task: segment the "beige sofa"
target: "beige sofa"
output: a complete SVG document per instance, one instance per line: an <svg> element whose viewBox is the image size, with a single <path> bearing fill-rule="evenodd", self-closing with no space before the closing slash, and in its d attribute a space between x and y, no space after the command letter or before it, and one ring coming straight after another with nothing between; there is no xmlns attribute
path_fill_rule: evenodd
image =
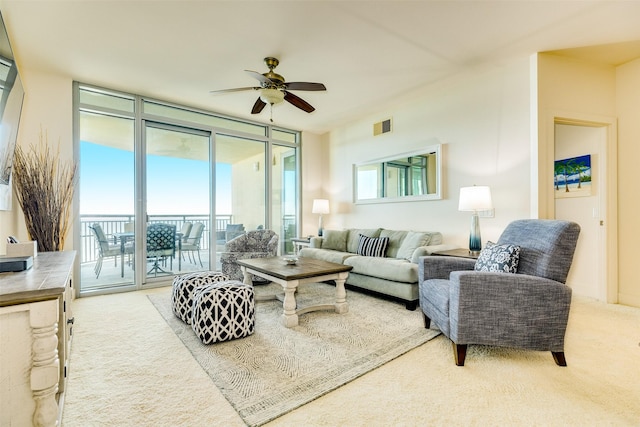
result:
<svg viewBox="0 0 640 427"><path fill-rule="evenodd" d="M353 267L346 282L350 286L389 296L404 302L408 310L413 310L417 307L418 299L418 259L439 250L451 249L452 245L442 245L442 235L438 232L424 232L392 230L379 228L369 229L324 230L324 236L311 238L309 247L301 249L300 256L313 258L348 265ZM358 251L361 235L374 238L389 238L384 257L359 255Z"/></svg>

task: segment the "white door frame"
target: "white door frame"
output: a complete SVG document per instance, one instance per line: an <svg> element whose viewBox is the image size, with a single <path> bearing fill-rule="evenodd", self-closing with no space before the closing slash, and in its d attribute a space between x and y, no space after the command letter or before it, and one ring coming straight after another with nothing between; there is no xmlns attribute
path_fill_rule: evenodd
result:
<svg viewBox="0 0 640 427"><path fill-rule="evenodd" d="M604 209L600 209L600 218L605 234L604 243L600 250L606 285L606 289L597 289L601 299L609 303L618 303L618 261L617 180L617 121L616 117L594 115L571 112L553 111L546 118L546 140L548 144L544 159L539 159L544 163L537 166L545 178L540 181L548 184L539 189L540 195L544 195L548 209L546 217L555 218L555 207L553 187L553 170L555 146L555 124L568 124L589 127L606 127L606 146L605 185L602 189Z"/></svg>

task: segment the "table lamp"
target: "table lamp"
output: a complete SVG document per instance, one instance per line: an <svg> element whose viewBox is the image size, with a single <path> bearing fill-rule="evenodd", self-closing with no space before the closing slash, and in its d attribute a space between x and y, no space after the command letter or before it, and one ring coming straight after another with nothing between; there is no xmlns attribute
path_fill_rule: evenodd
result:
<svg viewBox="0 0 640 427"><path fill-rule="evenodd" d="M469 239L469 252L473 254L479 253L482 247L479 223L478 211L489 210L493 208L490 188L487 186L472 186L470 187L461 187L459 198L459 211L472 211L470 236Z"/></svg>
<svg viewBox="0 0 640 427"><path fill-rule="evenodd" d="M312 213L319 214L318 236L323 236L323 225L322 214L329 214L329 201L326 199L313 199Z"/></svg>

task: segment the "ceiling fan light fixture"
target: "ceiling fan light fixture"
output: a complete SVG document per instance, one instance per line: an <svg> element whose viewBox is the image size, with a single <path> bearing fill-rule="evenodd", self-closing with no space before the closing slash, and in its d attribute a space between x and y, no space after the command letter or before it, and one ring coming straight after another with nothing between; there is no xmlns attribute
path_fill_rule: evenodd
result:
<svg viewBox="0 0 640 427"><path fill-rule="evenodd" d="M285 95L283 91L277 89L269 88L265 88L260 90L260 99L267 104L272 105L278 104L284 101L284 97Z"/></svg>

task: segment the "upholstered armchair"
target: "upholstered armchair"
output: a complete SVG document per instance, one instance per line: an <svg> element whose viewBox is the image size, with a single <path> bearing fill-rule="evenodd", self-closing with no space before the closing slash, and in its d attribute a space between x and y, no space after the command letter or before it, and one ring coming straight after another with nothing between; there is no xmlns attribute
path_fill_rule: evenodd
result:
<svg viewBox="0 0 640 427"><path fill-rule="evenodd" d="M277 255L278 241L278 236L273 230L252 230L229 241L225 245L225 251L221 253L221 257L222 273L226 275L232 280L243 280L243 275L240 267L236 261L241 259L271 257ZM254 276L253 281L265 281Z"/></svg>
<svg viewBox="0 0 640 427"><path fill-rule="evenodd" d="M516 220L508 225L495 245L489 245L481 252L479 260L442 256L429 256L421 258L419 265L419 302L424 315L425 327L429 328L432 322L453 342L455 364L463 367L468 344L491 345L543 351L551 351L557 365L566 366L564 351L564 340L571 299L571 289L565 283L569 271L580 230L579 225L567 220Z"/></svg>

